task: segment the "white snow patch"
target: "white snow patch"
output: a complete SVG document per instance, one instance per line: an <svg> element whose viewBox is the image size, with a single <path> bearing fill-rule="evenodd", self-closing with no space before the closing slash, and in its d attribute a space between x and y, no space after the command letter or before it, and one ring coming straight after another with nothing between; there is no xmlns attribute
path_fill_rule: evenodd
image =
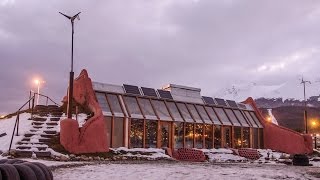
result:
<svg viewBox="0 0 320 180"><path fill-rule="evenodd" d="M119 147L121 148L109 148L115 153L125 157L139 157L146 158L150 160L153 160L161 158L170 159L171 159L171 157L165 154L165 150L156 148L134 148L130 149L123 147Z"/></svg>
<svg viewBox="0 0 320 180"><path fill-rule="evenodd" d="M0 132L4 132L8 135L1 137L0 138L0 150L4 152L8 151L10 144L12 134L14 126L16 120L16 116L13 116L13 117L6 119L4 119L0 120ZM14 135L13 139L12 148L13 150L16 146L16 143L21 140L24 136L25 133L29 131L32 127L31 123L33 122L27 119L30 118L30 114L28 113L22 113L21 115L20 113L19 130L19 136Z"/></svg>

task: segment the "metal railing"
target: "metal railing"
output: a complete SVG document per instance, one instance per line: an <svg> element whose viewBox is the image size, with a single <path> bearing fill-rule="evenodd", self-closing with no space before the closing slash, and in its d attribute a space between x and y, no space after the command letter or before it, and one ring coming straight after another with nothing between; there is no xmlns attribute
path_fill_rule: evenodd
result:
<svg viewBox="0 0 320 180"><path fill-rule="evenodd" d="M46 106L48 106L50 100L54 105L61 106L49 97L45 95L38 93L33 93L33 96L30 91L30 96L28 101L23 104L14 114L16 114L16 119L12 134L12 135L8 152L10 155L10 152L12 145L13 140L15 132L16 132L16 136L19 136L19 129L20 115L22 112L31 111L30 115L30 119L34 118L33 117L35 105L36 94L37 95L39 99L40 96L46 98ZM30 107L26 110L23 110L28 104L29 106Z"/></svg>

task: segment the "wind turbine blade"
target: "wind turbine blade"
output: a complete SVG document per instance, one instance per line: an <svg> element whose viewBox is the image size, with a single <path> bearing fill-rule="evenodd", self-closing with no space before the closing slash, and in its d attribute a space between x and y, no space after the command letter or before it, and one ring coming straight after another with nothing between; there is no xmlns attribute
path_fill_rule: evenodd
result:
<svg viewBox="0 0 320 180"><path fill-rule="evenodd" d="M61 14L66 17L66 18L71 19L71 17L60 12L59 13Z"/></svg>
<svg viewBox="0 0 320 180"><path fill-rule="evenodd" d="M74 19L78 17L81 12L78 13L71 18Z"/></svg>

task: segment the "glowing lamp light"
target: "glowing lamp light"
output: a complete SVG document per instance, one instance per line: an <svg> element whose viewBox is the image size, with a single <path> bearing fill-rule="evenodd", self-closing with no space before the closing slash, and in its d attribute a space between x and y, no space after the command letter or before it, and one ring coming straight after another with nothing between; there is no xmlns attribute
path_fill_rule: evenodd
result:
<svg viewBox="0 0 320 180"><path fill-rule="evenodd" d="M316 121L312 121L311 124L312 126L316 126L317 125Z"/></svg>
<svg viewBox="0 0 320 180"><path fill-rule="evenodd" d="M270 122L272 122L272 118L271 117L267 117L267 121Z"/></svg>
<svg viewBox="0 0 320 180"><path fill-rule="evenodd" d="M40 84L40 80L36 79L35 78L34 82L37 86L38 85Z"/></svg>

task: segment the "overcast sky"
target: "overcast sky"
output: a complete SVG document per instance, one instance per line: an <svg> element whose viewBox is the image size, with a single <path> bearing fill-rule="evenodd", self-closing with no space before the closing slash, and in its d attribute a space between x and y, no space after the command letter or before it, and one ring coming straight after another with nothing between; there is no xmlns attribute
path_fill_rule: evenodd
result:
<svg viewBox="0 0 320 180"><path fill-rule="evenodd" d="M56 0L52 1L34 0L0 0L0 91L0 112L11 112L16 110L28 99L28 91L35 88L32 82L33 78L40 77L46 82L40 91L52 97L59 102L66 93L70 64L71 25L58 11L71 15L81 11L80 21L76 21L75 30L75 72L77 76L83 67L88 70L89 74L94 81L117 84L130 84L158 88L168 83L172 83L202 88L202 95L214 96L221 94L227 88L249 86L253 84L263 87L277 87L287 83L296 85L300 89L290 88L288 94L301 90L298 79L303 76L314 83L308 87L314 92L320 92L315 86L320 78L319 70L320 64L320 1L314 0L155 0L78 0L74 1ZM259 96L260 92L256 92L255 96Z"/></svg>

